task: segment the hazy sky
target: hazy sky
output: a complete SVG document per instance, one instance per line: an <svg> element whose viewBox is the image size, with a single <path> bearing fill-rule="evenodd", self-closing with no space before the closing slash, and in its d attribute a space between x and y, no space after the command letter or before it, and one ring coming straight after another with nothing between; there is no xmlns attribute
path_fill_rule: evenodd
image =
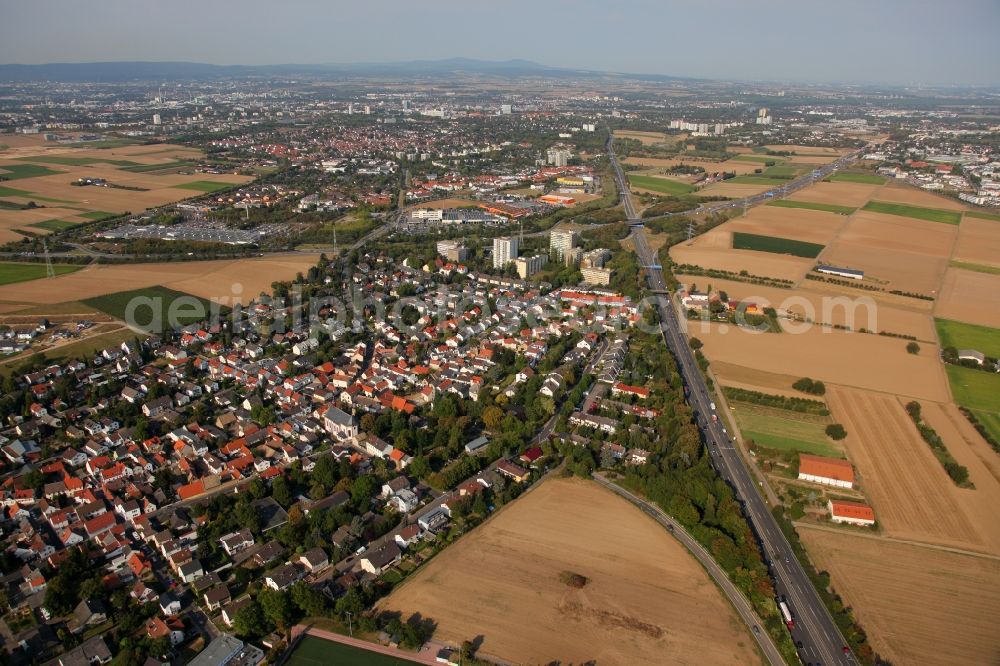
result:
<svg viewBox="0 0 1000 666"><path fill-rule="evenodd" d="M554 66L713 78L914 83L1000 84L1000 0L671 0L122 0L0 0L0 63L81 62L111 60L177 60L229 64L315 63L433 59L459 56L495 60L523 58Z"/></svg>

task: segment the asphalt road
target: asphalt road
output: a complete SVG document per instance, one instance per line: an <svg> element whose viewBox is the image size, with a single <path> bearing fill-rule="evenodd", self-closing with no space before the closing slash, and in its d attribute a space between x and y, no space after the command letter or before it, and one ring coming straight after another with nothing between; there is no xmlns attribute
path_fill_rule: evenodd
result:
<svg viewBox="0 0 1000 666"><path fill-rule="evenodd" d="M645 268L650 289L654 292L664 341L676 360L688 392L688 402L697 415L698 423L717 472L732 486L759 541L773 578L777 595L786 600L794 619L793 637L803 662L817 664L854 664L854 657L844 648L847 644L777 524L725 428L723 420L712 422L712 398L686 339L676 310L666 293L666 285L656 255L649 247L631 199L626 180L609 139L608 150L629 223L633 226L631 235L638 258ZM780 190L788 193L812 183L853 160L855 153L823 167L807 176L788 183ZM728 203L732 207L759 204L775 197L757 196Z"/></svg>
<svg viewBox="0 0 1000 666"><path fill-rule="evenodd" d="M594 474L595 480L638 507L662 525L694 555L718 585L747 625L752 631L754 638L772 666L784 665L785 661L769 634L763 628L763 623L754 610L750 602L738 589L706 549L678 523L656 506L638 497L599 474Z"/></svg>

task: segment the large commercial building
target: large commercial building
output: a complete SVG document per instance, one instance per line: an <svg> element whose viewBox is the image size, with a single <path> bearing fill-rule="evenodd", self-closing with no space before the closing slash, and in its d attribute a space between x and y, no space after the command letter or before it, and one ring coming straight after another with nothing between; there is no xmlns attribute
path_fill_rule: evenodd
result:
<svg viewBox="0 0 1000 666"><path fill-rule="evenodd" d="M557 259L561 261L566 261L567 252L576 246L578 239L578 235L576 231L570 230L554 230L550 232L550 252L554 253Z"/></svg>
<svg viewBox="0 0 1000 666"><path fill-rule="evenodd" d="M519 247L519 241L517 237L499 237L494 239L493 244L493 268L502 268L516 259L518 255Z"/></svg>
<svg viewBox="0 0 1000 666"><path fill-rule="evenodd" d="M541 254L530 257L517 258L515 261L517 272L520 278L524 279L540 271L548 263L548 256L544 254Z"/></svg>

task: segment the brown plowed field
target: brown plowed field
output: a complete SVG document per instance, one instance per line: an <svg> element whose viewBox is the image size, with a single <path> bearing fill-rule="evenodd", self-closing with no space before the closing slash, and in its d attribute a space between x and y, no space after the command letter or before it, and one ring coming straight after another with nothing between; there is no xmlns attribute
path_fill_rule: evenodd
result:
<svg viewBox="0 0 1000 666"><path fill-rule="evenodd" d="M573 479L550 479L444 550L377 605L379 609L401 611L405 618L415 612L438 623L434 638L456 643L482 635L482 652L519 664L571 663L622 664L760 664L751 636L694 558L651 518L596 483ZM561 571L572 571L590 579L583 589L573 589L559 581Z"/></svg>
<svg viewBox="0 0 1000 666"><path fill-rule="evenodd" d="M955 268L948 268L944 280L940 295L936 303L935 316L942 318L967 322L992 327L1000 327L1000 275L982 273Z"/></svg>
<svg viewBox="0 0 1000 666"><path fill-rule="evenodd" d="M975 557L880 539L803 527L798 531L818 568L829 571L834 588L853 609L862 626L867 630L873 647L882 657L899 666L911 665L1000 664L1000 633L996 629L996 618L1000 616L1000 561Z"/></svg>
<svg viewBox="0 0 1000 666"><path fill-rule="evenodd" d="M851 459L863 478L863 489L871 501L879 523L886 534L896 538L927 542L971 550L986 551L987 543L964 509L964 502L958 495L977 492L956 487L919 434L899 400L893 396L832 386L827 392L827 401L834 416L847 430L848 436L844 441Z"/></svg>

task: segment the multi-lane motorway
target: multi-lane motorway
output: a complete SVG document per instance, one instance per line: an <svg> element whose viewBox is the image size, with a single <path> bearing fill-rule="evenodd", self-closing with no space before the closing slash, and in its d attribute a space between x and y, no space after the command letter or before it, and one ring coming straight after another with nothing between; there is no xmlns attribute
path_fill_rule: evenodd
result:
<svg viewBox="0 0 1000 666"><path fill-rule="evenodd" d="M791 632L803 662L815 664L854 664L853 655L847 650L845 641L773 517L722 420L712 422L713 402L705 381L685 338L680 319L666 291L666 284L655 253L649 247L632 201L628 185L609 139L608 150L625 211L632 229L631 238L640 262L645 268L650 289L654 292L662 336L676 360L688 391L688 402L697 415L699 425L717 472L732 486L759 541L773 577L777 595L786 601L794 617L794 627ZM853 154L782 186L783 193L791 192L825 176L854 159ZM773 197L758 195L747 200L728 202L730 207L739 207L763 202Z"/></svg>

